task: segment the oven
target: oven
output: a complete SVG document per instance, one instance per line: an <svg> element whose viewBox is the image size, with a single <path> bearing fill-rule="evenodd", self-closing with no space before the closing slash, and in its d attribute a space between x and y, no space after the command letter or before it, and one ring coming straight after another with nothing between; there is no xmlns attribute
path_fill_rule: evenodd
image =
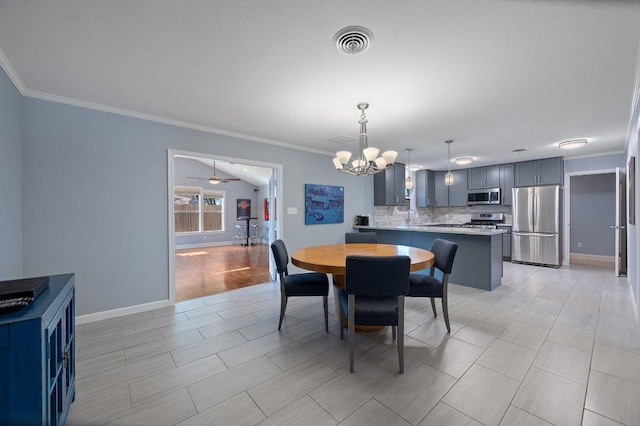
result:
<svg viewBox="0 0 640 426"><path fill-rule="evenodd" d="M496 204L501 204L501 193L500 188L490 188L492 189L487 189L469 190L467 196L467 205Z"/></svg>
<svg viewBox="0 0 640 426"><path fill-rule="evenodd" d="M470 221L463 224L462 226L469 228L492 229L497 229L499 224L504 224L505 220L505 215L502 213L473 213L470 217Z"/></svg>

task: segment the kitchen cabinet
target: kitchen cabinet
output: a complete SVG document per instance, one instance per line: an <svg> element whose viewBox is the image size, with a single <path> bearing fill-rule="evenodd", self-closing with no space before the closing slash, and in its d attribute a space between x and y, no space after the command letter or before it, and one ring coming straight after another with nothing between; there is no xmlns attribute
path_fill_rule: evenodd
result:
<svg viewBox="0 0 640 426"><path fill-rule="evenodd" d="M444 184L446 172L434 172L435 182L435 206L467 206L467 169L452 171L453 177L453 185L448 186Z"/></svg>
<svg viewBox="0 0 640 426"><path fill-rule="evenodd" d="M416 173L415 189L416 193L416 207L430 207L436 205L435 186L435 174L433 171L425 170L418 170Z"/></svg>
<svg viewBox="0 0 640 426"><path fill-rule="evenodd" d="M513 204L512 200L513 200L512 190L514 186L514 164L503 164L499 166L500 184L501 191L502 197L502 205L509 206Z"/></svg>
<svg viewBox="0 0 640 426"><path fill-rule="evenodd" d="M405 206L405 165L401 163L395 163L384 171L374 175L374 206Z"/></svg>
<svg viewBox="0 0 640 426"><path fill-rule="evenodd" d="M453 175L453 185L449 185L449 206L455 206L457 207L462 206L467 207L467 171L465 168L464 170L458 170L452 171Z"/></svg>
<svg viewBox="0 0 640 426"><path fill-rule="evenodd" d="M75 396L75 317L74 274L49 276L49 286L35 300L21 310L0 316L0 378L0 423L22 425L61 425L65 424L70 405Z"/></svg>
<svg viewBox="0 0 640 426"><path fill-rule="evenodd" d="M468 189L474 189L497 188L500 186L500 167L496 165L497 166L491 166L474 168L468 169L468 178L467 185Z"/></svg>
<svg viewBox="0 0 640 426"><path fill-rule="evenodd" d="M435 191L434 189L435 199L435 206L448 206L448 186L444 185L445 180L445 176L447 172L439 171L434 173L434 183Z"/></svg>
<svg viewBox="0 0 640 426"><path fill-rule="evenodd" d="M553 158L515 163L514 176L515 174L515 187L530 186L555 185L563 185L564 170L562 156Z"/></svg>
<svg viewBox="0 0 640 426"><path fill-rule="evenodd" d="M503 238L503 251L502 255L504 260L510 261L511 259L512 234L511 230L513 228L509 225L505 225L501 226L499 224L499 229L503 229L507 231L506 233L502 234Z"/></svg>

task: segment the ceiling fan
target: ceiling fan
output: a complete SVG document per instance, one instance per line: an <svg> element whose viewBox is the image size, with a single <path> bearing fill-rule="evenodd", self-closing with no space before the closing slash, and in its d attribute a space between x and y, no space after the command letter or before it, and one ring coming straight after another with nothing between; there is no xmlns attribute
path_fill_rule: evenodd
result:
<svg viewBox="0 0 640 426"><path fill-rule="evenodd" d="M202 180L206 180L211 184L218 185L216 184L222 183L226 183L232 181L239 181L242 179L236 178L220 178L220 177L216 175L216 173L215 160L213 163L213 174L212 176L208 178L192 177L187 177L190 179Z"/></svg>

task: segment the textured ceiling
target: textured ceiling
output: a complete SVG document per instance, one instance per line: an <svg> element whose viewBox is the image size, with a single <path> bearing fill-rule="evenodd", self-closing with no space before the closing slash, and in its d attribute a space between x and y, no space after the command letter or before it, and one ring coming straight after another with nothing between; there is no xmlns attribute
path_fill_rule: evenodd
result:
<svg viewBox="0 0 640 426"><path fill-rule="evenodd" d="M371 146L400 151L400 160L406 160L405 148L413 148L412 163L431 169L447 169L446 139L454 139L451 157L474 156L478 165L570 154L577 155L624 151L635 84L640 32L640 1L519 0L377 1L273 1L151 0L145 1L33 0L29 1L0 1L0 62L24 94L180 123L184 125L329 153L344 149L354 151L357 142L338 144L328 140L341 135L358 137L359 101L368 101L369 139ZM337 52L331 41L338 29L352 25L368 27L375 35L371 48L363 54L348 56ZM560 140L588 137L589 143L578 151L561 151L555 146ZM528 149L521 154L511 152L516 148Z"/></svg>

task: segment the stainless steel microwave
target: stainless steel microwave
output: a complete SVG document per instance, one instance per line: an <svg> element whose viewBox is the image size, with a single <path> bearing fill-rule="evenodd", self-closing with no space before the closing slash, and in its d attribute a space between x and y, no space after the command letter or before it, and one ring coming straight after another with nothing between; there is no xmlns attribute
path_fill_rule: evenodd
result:
<svg viewBox="0 0 640 426"><path fill-rule="evenodd" d="M494 204L501 204L501 193L500 188L492 188L490 189L485 189L469 190L467 196L467 205Z"/></svg>

